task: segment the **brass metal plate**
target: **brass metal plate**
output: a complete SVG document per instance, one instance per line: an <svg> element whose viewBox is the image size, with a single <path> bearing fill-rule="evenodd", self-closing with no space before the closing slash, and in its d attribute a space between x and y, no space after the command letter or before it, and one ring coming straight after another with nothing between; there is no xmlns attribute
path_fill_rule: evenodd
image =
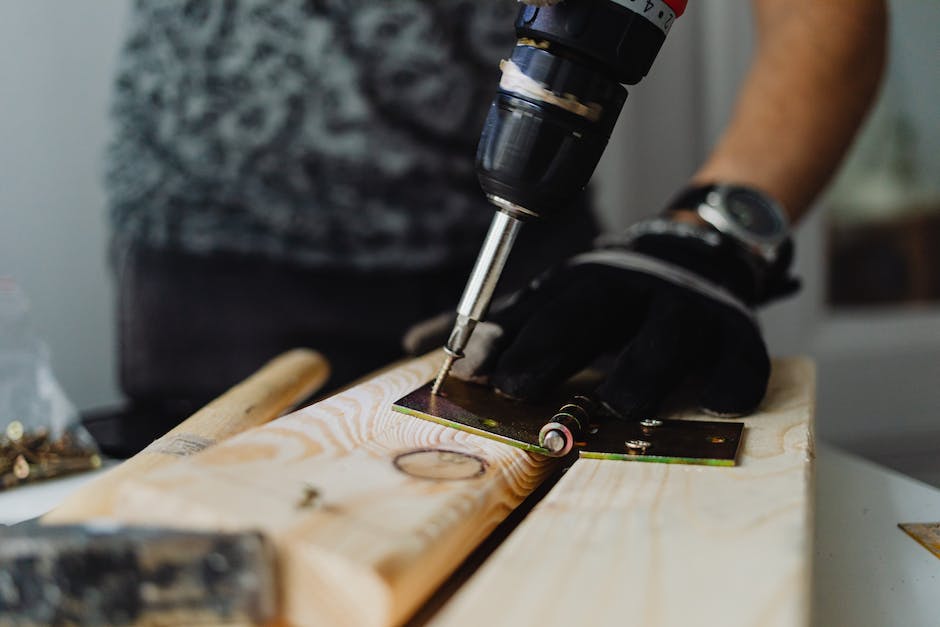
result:
<svg viewBox="0 0 940 627"><path fill-rule="evenodd" d="M576 395L594 388L597 378L589 376L576 377L543 402L523 403L497 395L488 388L468 383L452 378L447 380L441 394L437 396L430 394L431 383L426 384L393 403L393 410L495 440L526 450L547 455L549 451L539 446L539 431L555 414L559 408ZM734 466L743 431L743 424L739 422L659 420L652 426L621 420L609 415L599 415L582 442L575 442L579 457L605 459L724 466ZM644 448L629 448L627 442L642 441L650 444Z"/></svg>
<svg viewBox="0 0 940 627"><path fill-rule="evenodd" d="M934 555L940 559L940 522L935 523L902 523L898 525L900 528Z"/></svg>

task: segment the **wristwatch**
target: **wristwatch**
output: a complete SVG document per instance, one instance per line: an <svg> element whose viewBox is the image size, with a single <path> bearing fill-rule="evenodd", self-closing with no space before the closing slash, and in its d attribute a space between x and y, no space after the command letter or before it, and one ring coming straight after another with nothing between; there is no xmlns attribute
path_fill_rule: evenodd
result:
<svg viewBox="0 0 940 627"><path fill-rule="evenodd" d="M781 248L789 238L789 227L787 218L782 206L770 196L754 188L728 184L710 184L685 188L668 206L667 212L682 210L694 211L703 220L720 233L771 266L777 259Z"/></svg>

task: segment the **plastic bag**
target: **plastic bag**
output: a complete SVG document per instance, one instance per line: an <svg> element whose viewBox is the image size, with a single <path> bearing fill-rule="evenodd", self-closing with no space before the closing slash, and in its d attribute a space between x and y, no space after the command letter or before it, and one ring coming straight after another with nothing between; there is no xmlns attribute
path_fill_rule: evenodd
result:
<svg viewBox="0 0 940 627"><path fill-rule="evenodd" d="M0 491L25 483L100 467L101 459L95 442L80 423L78 414L52 373L48 349L33 332L29 317L29 302L22 290L11 278L0 277Z"/></svg>

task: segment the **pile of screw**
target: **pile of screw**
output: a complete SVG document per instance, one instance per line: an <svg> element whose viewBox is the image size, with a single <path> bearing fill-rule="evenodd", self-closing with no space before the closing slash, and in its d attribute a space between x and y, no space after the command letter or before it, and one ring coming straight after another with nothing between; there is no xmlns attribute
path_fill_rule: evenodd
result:
<svg viewBox="0 0 940 627"><path fill-rule="evenodd" d="M56 438L51 438L49 430L43 427L27 432L18 420L8 423L4 433L0 435L0 491L12 488L25 483L56 477L97 468L101 466L101 458L95 450L81 444L75 436L68 431Z"/></svg>

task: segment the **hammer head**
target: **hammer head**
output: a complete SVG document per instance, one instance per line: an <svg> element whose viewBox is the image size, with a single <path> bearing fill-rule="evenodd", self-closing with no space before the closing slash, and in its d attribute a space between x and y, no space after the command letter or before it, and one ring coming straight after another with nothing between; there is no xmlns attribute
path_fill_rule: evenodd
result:
<svg viewBox="0 0 940 627"><path fill-rule="evenodd" d="M59 526L21 525L0 531L0 612L5 624L23 626L61 624L81 625L176 624L259 624L274 619L277 599L273 549L259 533L208 533L141 527L125 527L101 523L95 524Z"/></svg>

